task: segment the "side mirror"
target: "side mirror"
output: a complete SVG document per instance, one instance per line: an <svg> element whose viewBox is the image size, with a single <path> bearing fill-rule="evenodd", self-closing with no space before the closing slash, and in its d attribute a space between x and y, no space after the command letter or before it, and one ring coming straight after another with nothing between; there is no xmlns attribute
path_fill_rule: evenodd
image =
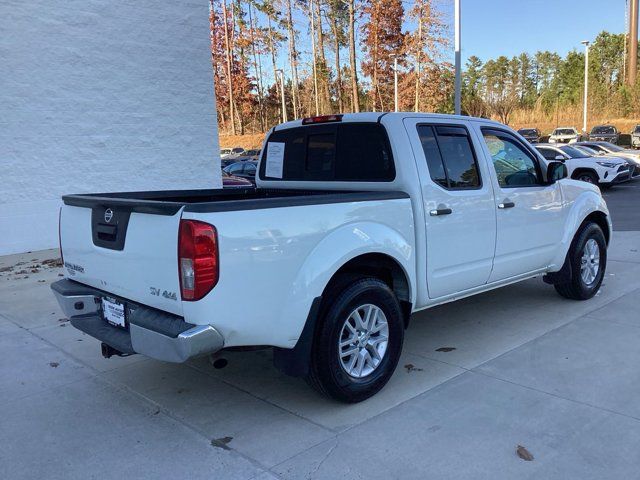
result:
<svg viewBox="0 0 640 480"><path fill-rule="evenodd" d="M564 162L567 159L562 155L559 154L555 156L555 160L558 161Z"/></svg>
<svg viewBox="0 0 640 480"><path fill-rule="evenodd" d="M568 173L566 165L562 162L553 161L548 164L547 169L547 180L549 184L553 184L557 181L567 177Z"/></svg>

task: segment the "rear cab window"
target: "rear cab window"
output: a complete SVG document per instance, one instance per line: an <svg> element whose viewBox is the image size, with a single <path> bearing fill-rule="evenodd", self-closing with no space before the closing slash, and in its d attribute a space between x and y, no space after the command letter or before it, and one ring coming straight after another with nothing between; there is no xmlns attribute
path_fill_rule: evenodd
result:
<svg viewBox="0 0 640 480"><path fill-rule="evenodd" d="M382 182L394 181L396 175L394 162L388 137L385 128L377 123L339 123L335 123L296 127L274 131L268 138L265 150L262 154L259 176L264 180L317 181ZM285 144L282 159L282 177L266 175L266 165L269 160L269 143Z"/></svg>

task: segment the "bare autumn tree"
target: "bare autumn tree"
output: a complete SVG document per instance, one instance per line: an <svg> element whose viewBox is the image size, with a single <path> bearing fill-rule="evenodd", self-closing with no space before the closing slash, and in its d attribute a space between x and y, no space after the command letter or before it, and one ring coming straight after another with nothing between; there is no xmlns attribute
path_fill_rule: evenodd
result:
<svg viewBox="0 0 640 480"><path fill-rule="evenodd" d="M362 64L363 73L371 78L372 83L370 93L372 101L372 107L374 111L389 109L393 103L393 55L400 57L403 53L405 35L402 30L402 21L404 17L404 11L402 0L365 0L363 11L368 20L362 26L363 37L362 42L363 49L366 56Z"/></svg>
<svg viewBox="0 0 640 480"><path fill-rule="evenodd" d="M330 85L330 73L326 59L325 44L324 13L326 0L313 0L312 3L315 8L315 15L316 21L315 23L317 39L317 72L319 81L321 96L321 108L323 113L331 113L332 109L331 102Z"/></svg>
<svg viewBox="0 0 640 480"><path fill-rule="evenodd" d="M439 82L433 76L438 74L440 70L432 68L434 65L442 63L442 53L449 44L447 33L447 27L440 12L434 8L434 0L415 0L414 5L409 12L409 17L417 23L417 30L406 34L405 40L407 53L412 56L415 67L412 75L414 84L413 105L413 110L417 112L424 106L421 100L425 95L430 96L436 93L430 87Z"/></svg>
<svg viewBox="0 0 640 480"><path fill-rule="evenodd" d="M328 9L327 16L330 23L332 36L335 62L335 87L334 89L339 112L344 112L344 106L343 95L344 97L340 52L341 48L345 45L346 37L346 31L349 19L347 5L344 0L327 0Z"/></svg>
<svg viewBox="0 0 640 480"><path fill-rule="evenodd" d="M293 114L294 118L298 117L300 113L299 79L298 76L298 54L296 46L296 37L297 37L293 22L292 5L292 0L286 0L286 25L288 34L289 56L289 60L292 79L292 93L291 93L293 108Z"/></svg>
<svg viewBox="0 0 640 480"><path fill-rule="evenodd" d="M274 0L263 0L262 3L256 4L256 8L263 14L266 20L266 25L263 29L269 52L271 61L272 73L275 84L275 90L279 99L280 96L280 86L278 80L277 69L277 52L281 44L285 38L279 28L281 21L280 13Z"/></svg>
<svg viewBox="0 0 640 480"><path fill-rule="evenodd" d="M317 57L317 52L315 32L316 30L315 24L316 22L314 6L314 0L309 0L306 6L306 11L308 15L310 25L311 41L311 45L312 49L311 54L312 69L313 87L313 91L315 103L315 115L319 115L320 111L320 102L319 98L320 96L319 89Z"/></svg>
<svg viewBox="0 0 640 480"><path fill-rule="evenodd" d="M229 88L227 83L228 81L224 30L224 18L220 7L215 0L210 0L210 6L209 13L212 62L214 81L214 89L216 100L216 106L219 122L222 128L228 129L227 121L228 117L226 107L230 104L228 96Z"/></svg>
<svg viewBox="0 0 640 480"><path fill-rule="evenodd" d="M232 23L231 38L231 48L235 50L235 56L236 62L232 64L232 73L234 89L234 108L241 135L245 134L245 128L248 120L252 118L255 110L255 89L254 80L249 73L251 40L249 26L246 20L246 14L241 0L236 0L236 2L231 4L231 19Z"/></svg>
<svg viewBox="0 0 640 480"><path fill-rule="evenodd" d="M229 118L232 134L236 135L235 122L235 114L234 109L235 101L233 91L233 78L232 73L233 51L233 46L230 32L230 18L227 9L226 0L222 0L222 5L223 19L222 21L224 33L226 72L227 96L229 104Z"/></svg>
<svg viewBox="0 0 640 480"><path fill-rule="evenodd" d="M253 7L252 3L249 3L248 10L250 25L250 37L254 68L257 83L258 111L260 131L264 133L266 123L264 103L264 91L262 83L262 70L260 46L259 41L260 37L256 32L256 28L254 22Z"/></svg>
<svg viewBox="0 0 640 480"><path fill-rule="evenodd" d="M350 72L351 94L352 109L355 113L360 111L359 93L356 54L355 29L356 20L355 11L355 0L348 0L348 7L349 21L348 25Z"/></svg>

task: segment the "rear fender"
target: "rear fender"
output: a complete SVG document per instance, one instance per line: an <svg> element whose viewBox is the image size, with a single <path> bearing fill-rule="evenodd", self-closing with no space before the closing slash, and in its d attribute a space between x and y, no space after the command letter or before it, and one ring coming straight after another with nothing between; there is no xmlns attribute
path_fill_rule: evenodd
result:
<svg viewBox="0 0 640 480"><path fill-rule="evenodd" d="M301 322L294 322L295 330L289 332L291 347L295 345L302 331L314 300L322 295L325 288L335 273L350 260L361 255L372 253L382 253L394 259L404 270L409 286L411 302L415 304L415 284L414 247L399 232L383 224L372 222L357 222L340 227L329 234L312 250L301 267L293 283L282 313L284 318L298 318Z"/></svg>

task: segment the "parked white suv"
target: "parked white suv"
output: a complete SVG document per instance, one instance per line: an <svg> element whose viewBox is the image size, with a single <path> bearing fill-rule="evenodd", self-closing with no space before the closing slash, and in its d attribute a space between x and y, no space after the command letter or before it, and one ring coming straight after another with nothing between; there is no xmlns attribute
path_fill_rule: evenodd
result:
<svg viewBox="0 0 640 480"><path fill-rule="evenodd" d="M305 377L319 392L348 403L362 401L382 389L396 369L411 313L540 275L564 297L585 301L599 290L605 271L611 224L606 205L596 186L566 178L564 163L543 161L529 143L507 126L488 120L459 116L410 113L364 113L313 117L276 126L267 135L256 177L257 189L170 191L66 195L60 215L60 240L66 277L51 286L72 325L102 342L104 356L140 353L159 360L179 362L232 347L274 346L274 364L284 372Z"/></svg>
<svg viewBox="0 0 640 480"><path fill-rule="evenodd" d="M576 142L580 139L580 135L576 128L572 127L563 127L561 128L556 128L552 133L549 138L549 143L572 143Z"/></svg>
<svg viewBox="0 0 640 480"><path fill-rule="evenodd" d="M576 146L589 148L594 151L603 156L613 156L621 158L629 162L634 167L633 174L634 178L640 176L640 153L633 149L627 149L613 144L609 142L596 142L586 141L584 142L579 142Z"/></svg>
<svg viewBox="0 0 640 480"><path fill-rule="evenodd" d="M622 159L611 157L590 156L579 149L569 145L537 144L535 147L542 155L546 159L552 161L564 161L568 171L568 176L571 178L603 186L609 186L618 183L626 182L632 178L633 169L628 162Z"/></svg>

